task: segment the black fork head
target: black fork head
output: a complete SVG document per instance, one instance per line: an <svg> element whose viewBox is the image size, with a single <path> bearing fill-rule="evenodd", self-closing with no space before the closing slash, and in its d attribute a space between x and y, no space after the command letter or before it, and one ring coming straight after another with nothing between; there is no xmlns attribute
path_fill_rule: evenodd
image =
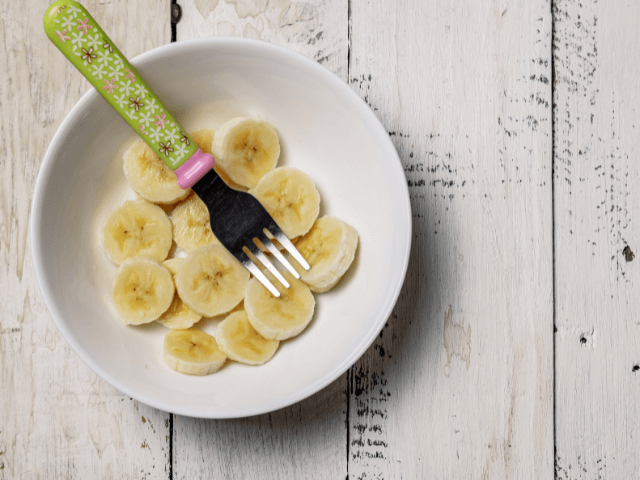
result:
<svg viewBox="0 0 640 480"><path fill-rule="evenodd" d="M243 247L247 246L253 239L261 235L263 228L274 221L256 198L247 193L232 189L221 179L215 171L211 170L191 188L203 200L209 211L212 231L225 248L237 258L244 254Z"/></svg>
<svg viewBox="0 0 640 480"><path fill-rule="evenodd" d="M260 202L250 194L230 188L213 169L206 174L192 188L205 204L209 212L212 231L224 247L250 271L274 296L279 297L279 292L263 274L259 265L265 266L287 289L289 284L254 243L254 239L258 240L297 278L301 278L293 267L273 245L266 235L265 230L280 242L305 270L309 270L309 266Z"/></svg>

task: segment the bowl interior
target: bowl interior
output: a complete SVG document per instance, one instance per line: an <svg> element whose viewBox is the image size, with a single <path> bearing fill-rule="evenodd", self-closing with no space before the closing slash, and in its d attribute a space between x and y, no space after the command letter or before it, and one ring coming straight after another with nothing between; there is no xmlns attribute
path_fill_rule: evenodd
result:
<svg viewBox="0 0 640 480"><path fill-rule="evenodd" d="M313 321L300 336L282 343L274 358L264 366L252 367L230 363L217 373L206 377L191 377L171 371L162 360L162 340L167 331L160 325L127 327L116 318L110 303L111 282L116 269L101 250L99 234L106 217L126 199L134 197L122 173L122 153L137 136L96 92L89 92L72 111L51 143L37 182L32 215L33 252L38 278L51 314L68 342L90 367L119 390L157 408L181 414L217 418L247 416L277 409L306 397L334 380L358 359L379 332L394 305L405 275L410 243L411 215L402 167L385 131L368 107L337 77L304 57L264 43L231 39L210 39L174 44L146 53L132 62L162 101L187 130L217 126L236 115L259 116L273 124L279 132L282 148L280 163L305 171L316 183L322 199L321 214L335 215L357 228L360 242L354 265L338 287L328 293L316 295L317 307ZM216 321L204 321L203 330L213 333Z"/></svg>

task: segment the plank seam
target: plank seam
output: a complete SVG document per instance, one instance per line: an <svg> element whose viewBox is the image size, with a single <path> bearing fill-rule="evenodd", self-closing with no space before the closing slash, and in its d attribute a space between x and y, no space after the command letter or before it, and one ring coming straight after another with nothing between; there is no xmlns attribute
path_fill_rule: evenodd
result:
<svg viewBox="0 0 640 480"><path fill-rule="evenodd" d="M348 17L348 21L347 42L348 42L347 49L347 83L351 85L351 41L352 37L351 14L351 0L347 0Z"/></svg>
<svg viewBox="0 0 640 480"><path fill-rule="evenodd" d="M171 43L176 42L177 38L177 23L172 22L172 15L173 5L177 5L177 0L171 0L170 3L169 14L171 29Z"/></svg>
<svg viewBox="0 0 640 480"><path fill-rule="evenodd" d="M350 445L350 415L351 381L351 375L353 367L351 367L347 372L346 400L346 421L345 419L346 428L346 480L349 480L349 467Z"/></svg>
<svg viewBox="0 0 640 480"><path fill-rule="evenodd" d="M552 334L552 361L553 365L552 369L553 373L553 416L552 423L554 471L554 478L558 478L555 464L557 451L556 440L556 348L556 280L556 244L555 227L556 223L555 210L555 184L554 179L556 152L556 82L555 55L554 49L555 45L555 32L556 18L554 14L555 6L555 0L551 0L550 4L551 12L551 118L551 127L552 131L551 140L551 194L552 224L551 228L552 242L552 321L553 325Z"/></svg>
<svg viewBox="0 0 640 480"><path fill-rule="evenodd" d="M174 417L173 413L170 413L169 424L169 480L173 480L173 423Z"/></svg>
<svg viewBox="0 0 640 480"><path fill-rule="evenodd" d="M353 366L347 370L346 402L346 418L345 422L346 426L346 480L349 480L350 445L350 406L352 386L352 372L354 367ZM352 32L351 17L352 13L351 6L351 0L347 0L347 79L347 83L351 86L351 50Z"/></svg>
<svg viewBox="0 0 640 480"><path fill-rule="evenodd" d="M174 417L173 413L170 413L169 422L169 480L173 480L173 442L174 430L173 426L174 422ZM171 0L170 3L169 13L169 17L171 29L171 43L177 42L177 23L172 21L172 15L173 5L177 5L177 0Z"/></svg>

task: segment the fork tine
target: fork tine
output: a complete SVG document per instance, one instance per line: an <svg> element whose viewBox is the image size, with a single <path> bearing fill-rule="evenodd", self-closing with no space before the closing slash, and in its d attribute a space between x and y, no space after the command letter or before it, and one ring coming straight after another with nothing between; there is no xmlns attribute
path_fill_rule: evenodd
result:
<svg viewBox="0 0 640 480"><path fill-rule="evenodd" d="M251 274L252 274L273 294L276 298L280 298L280 293L261 271L246 254L244 251L240 256L241 262L245 268L247 268Z"/></svg>
<svg viewBox="0 0 640 480"><path fill-rule="evenodd" d="M277 269L255 243L251 242L248 247L251 252L276 278L282 284L288 289L290 285L287 281Z"/></svg>
<svg viewBox="0 0 640 480"><path fill-rule="evenodd" d="M289 239L279 227L274 223L268 227L270 232L285 248L298 262L307 272L311 268L307 262L298 251Z"/></svg>
<svg viewBox="0 0 640 480"><path fill-rule="evenodd" d="M300 279L300 276L293 266L286 259L264 232L257 238L277 259L296 279Z"/></svg>

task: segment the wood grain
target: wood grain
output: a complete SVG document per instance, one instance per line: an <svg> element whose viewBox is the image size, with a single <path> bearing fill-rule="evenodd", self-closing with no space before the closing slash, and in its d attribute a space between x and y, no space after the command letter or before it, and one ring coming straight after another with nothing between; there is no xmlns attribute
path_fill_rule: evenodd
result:
<svg viewBox="0 0 640 480"><path fill-rule="evenodd" d="M169 478L169 416L125 397L100 379L72 352L57 330L44 305L35 277L30 248L28 225L32 192L41 160L54 133L73 105L90 86L46 38L41 21L49 2L29 0L18 5L14 2L2 2L0 71L3 79L0 85L0 179L2 186L0 197L0 293L0 370L2 390L0 405L0 479L29 478ZM93 1L84 3L127 56L132 56L170 41L169 2L129 2L119 0L108 3Z"/></svg>
<svg viewBox="0 0 640 480"><path fill-rule="evenodd" d="M414 237L407 279L394 312L377 341L351 372L349 416L349 479L475 478L480 479L515 478L527 480L553 477L552 251L551 118L551 14L549 1L439 2L413 1L351 2L351 16L349 82L381 119L401 156L409 185L414 218Z"/></svg>
<svg viewBox="0 0 640 480"><path fill-rule="evenodd" d="M173 469L175 480L189 480L195 478L230 479L303 479L317 480L345 478L347 468L346 447L346 400L344 379L340 379L313 396L293 406L261 416L231 420L208 420L174 416Z"/></svg>
<svg viewBox="0 0 640 480"><path fill-rule="evenodd" d="M346 80L347 66L347 54L348 0L314 0L305 2L294 0L207 0L179 1L182 8L182 19L177 26L177 41L212 36L235 36L265 41L286 47L315 60Z"/></svg>
<svg viewBox="0 0 640 480"><path fill-rule="evenodd" d="M640 231L632 216L638 214L640 176L638 130L640 126L640 101L636 68L640 59L640 33L636 27L640 12L639 3L617 0L608 2L561 0L554 3L555 106L554 155L556 300L556 479L594 479L637 478L640 467L640 457L635 441L640 433L640 318L638 314L640 307L640 272L636 258Z"/></svg>
<svg viewBox="0 0 640 480"><path fill-rule="evenodd" d="M207 478L288 479L312 479L345 478L347 473L346 442L346 376L334 382L317 394L300 403L273 413L245 419L218 421L174 416L173 469L175 479ZM346 80L348 48L348 12L346 0L318 0L309 2L273 1L197 1L181 3L183 15L177 27L177 40L210 36L240 36L266 41L283 46L312 58Z"/></svg>

